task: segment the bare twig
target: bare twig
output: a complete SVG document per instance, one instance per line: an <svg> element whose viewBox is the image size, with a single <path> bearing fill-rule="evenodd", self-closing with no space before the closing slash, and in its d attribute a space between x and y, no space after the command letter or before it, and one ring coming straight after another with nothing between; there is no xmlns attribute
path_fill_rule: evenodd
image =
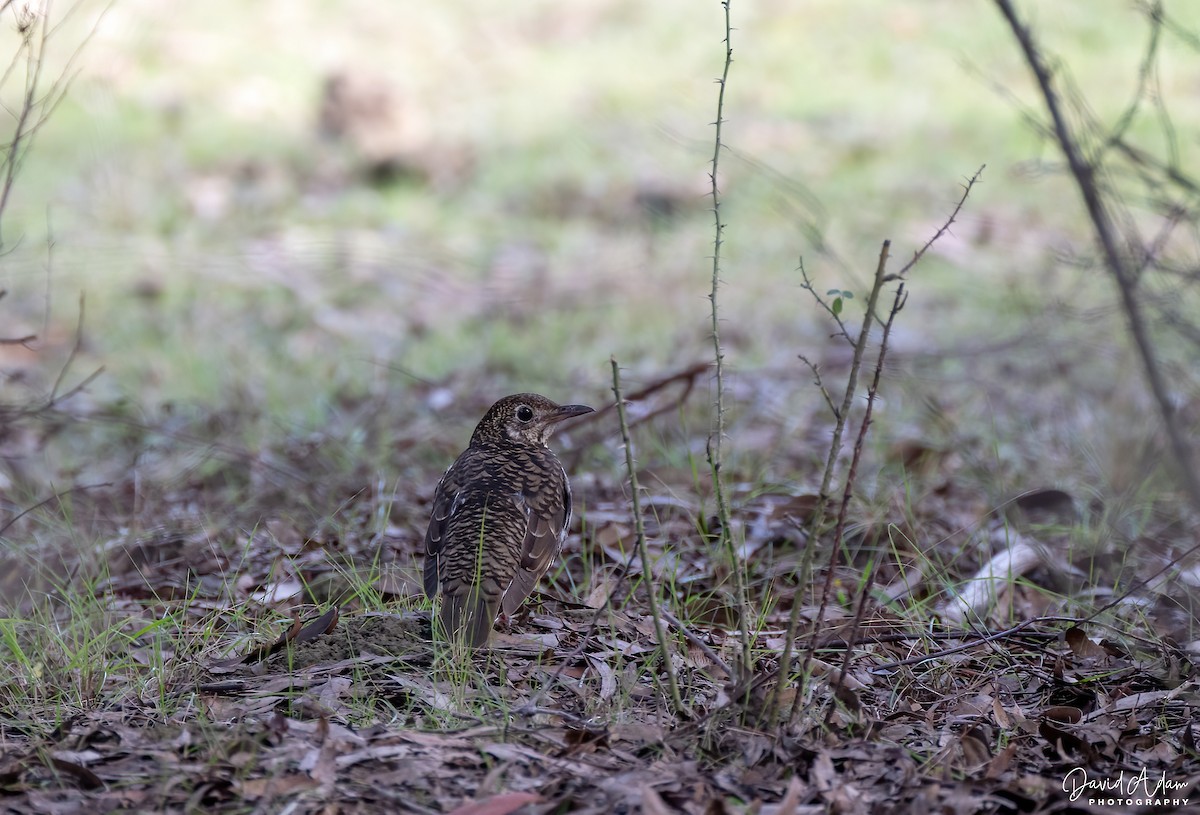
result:
<svg viewBox="0 0 1200 815"><path fill-rule="evenodd" d="M95 378L99 374L99 370L95 372L84 380L84 383L69 390L65 396L60 396L60 389L67 373L82 348L85 313L85 295L80 293L78 315L74 340L70 351L56 378L50 393L45 407L51 407L62 398L76 393L88 382Z"/></svg>
<svg viewBox="0 0 1200 815"><path fill-rule="evenodd" d="M35 135L65 98L77 73L75 66L85 47L96 33L115 0L106 4L85 36L70 54L57 77L46 86L44 74L51 40L60 33L61 26L79 9L79 5L72 6L52 25L52 0L44 0L40 3L15 6L9 1L0 5L0 15L12 8L15 27L21 39L13 58L0 78L1 87L23 66L23 84L16 110L10 112L14 121L11 137L2 147L4 155L0 162L0 253L5 249L2 234L3 215L10 201L17 175Z"/></svg>
<svg viewBox="0 0 1200 815"><path fill-rule="evenodd" d="M670 693L677 712L685 711L680 692L658 602L657 591L647 547L640 502L639 488L631 438L625 415L624 403L620 388L619 366L615 358L611 358L613 388L623 444L625 448L625 458L631 493L631 503L638 550L646 586L649 607L667 676Z"/></svg>
<svg viewBox="0 0 1200 815"><path fill-rule="evenodd" d="M722 0L725 29L725 57L722 75L717 81L719 88L715 125L714 145L710 176L714 232L710 298L711 310L711 329L715 366L715 396L713 426L707 445L707 455L712 475L719 524L720 544L728 556L730 569L733 575L740 619L739 627L742 649L742 670L750 671L752 667L750 637L750 612L745 573L733 539L729 506L723 483L723 438L725 433L724 374L724 352L720 336L720 325L718 299L721 269L721 250L725 225L721 221L721 198L718 181L719 161L723 144L721 137L724 118L724 101L730 67L733 61L731 33L730 0Z"/></svg>
<svg viewBox="0 0 1200 815"><path fill-rule="evenodd" d="M1094 232L1119 293L1130 333L1142 362L1143 372L1153 395L1177 465L1181 484L1193 507L1200 510L1200 478L1191 454L1190 445L1173 404L1137 291L1137 282L1125 253L1121 250L1111 214L1097 180L1103 167L1084 159L1078 140L1064 114L1049 71L1029 29L1021 23L1010 0L995 0L996 5L1010 27L1036 80L1052 124L1055 138L1065 157L1092 224Z"/></svg>
<svg viewBox="0 0 1200 815"><path fill-rule="evenodd" d="M819 390L827 405L835 419L839 419L840 415L839 408L834 404L831 396L825 386L821 378L819 367L811 361L803 354L797 354L798 358L809 368L814 377L814 384Z"/></svg>
<svg viewBox="0 0 1200 815"><path fill-rule="evenodd" d="M25 82L11 140L8 145L3 167L3 180L0 184L0 216L6 211L27 138L31 135L30 118L38 106L38 92L44 61L44 52L47 33L48 7L43 15L32 9L21 9L17 11L18 19L17 23L22 39L14 64L18 61L23 51L25 64ZM0 232L0 249L3 245L2 231ZM0 228L4 219L0 217Z"/></svg>
<svg viewBox="0 0 1200 815"><path fill-rule="evenodd" d="M876 666L869 671L875 674L885 673L900 667L918 664L976 648L1003 639L1013 636L1036 624L1050 620L1060 620L1064 618L1033 618L1022 622L1017 625L1002 631L978 635L971 641L930 653Z"/></svg>
<svg viewBox="0 0 1200 815"><path fill-rule="evenodd" d="M847 338L854 350L849 377L841 406L835 406L822 386L821 390L835 415L835 424L821 484L817 506L808 523L807 540L797 571L798 585L808 585L818 537L823 524L837 456L841 448L841 441L857 387L857 380L873 320L878 319L875 311L882 287L885 283L903 278L937 241L950 229L984 170L982 165L967 181L954 209L938 229L913 256L911 260L896 274L885 273L891 241L883 242L858 338ZM844 491L839 525L835 533L825 585L821 595L821 609L817 618L819 625L830 594L837 551L840 547L846 505L853 485L860 447L871 413L873 399L869 393L868 408ZM795 603L789 616L776 684L765 708L768 719L775 718L779 698L788 676L800 617L801 603ZM889 334L892 321L904 301L904 287L902 282L897 290L892 312L885 323L884 343ZM804 683L813 650L810 646L799 672L800 682ZM885 349L881 348L871 393L875 392L881 372ZM804 695L802 686L795 695L791 715L794 719ZM812 364L804 360L814 371Z"/></svg>
<svg viewBox="0 0 1200 815"><path fill-rule="evenodd" d="M857 380L868 340L878 298L883 282L891 242L886 240L882 244L876 271L857 340L852 343L854 350L853 359L841 406L839 407L825 466L817 507L810 520L807 545L804 550L799 567L799 586L807 585L811 572L816 540L825 515L825 506L829 496L836 460L841 447L841 440L857 388ZM783 653L780 660L777 681L765 710L770 720L776 715L779 698L789 674L793 646L799 625L801 602L795 602L790 611ZM835 540L829 568L832 573L837 548L841 543ZM801 688L797 692L792 710L794 716L803 693ZM801 670L801 683L811 655L810 651ZM823 598L829 594L825 590Z"/></svg>
<svg viewBox="0 0 1200 815"><path fill-rule="evenodd" d="M1137 4L1142 7L1143 12L1151 15L1154 20L1161 23L1164 27L1193 50L1200 51L1200 37L1167 13L1160 3L1148 3L1144 2Z"/></svg>
<svg viewBox="0 0 1200 815"><path fill-rule="evenodd" d="M55 501L60 501L63 497L73 493L111 486L111 481L97 484L79 485L63 490L56 491L48 497L26 508L15 515L0 527L0 535L4 534L9 528L23 517L34 511Z"/></svg>
<svg viewBox="0 0 1200 815"><path fill-rule="evenodd" d="M659 406L640 416L629 424L630 430L678 407L687 401L695 385L696 378L709 368L708 362L701 362L660 378L642 388L627 395L626 402L638 402L675 383L682 383L683 386L679 393ZM607 407L597 412L601 414L611 408ZM583 420L589 419L592 414L588 414Z"/></svg>
<svg viewBox="0 0 1200 815"><path fill-rule="evenodd" d="M659 612L667 622L674 626L683 634L686 639L698 648L730 679L735 678L732 670L716 652L696 634L669 612L663 609Z"/></svg>
<svg viewBox="0 0 1200 815"><path fill-rule="evenodd" d="M835 543L842 540L848 508L865 441L871 422L889 343L890 333L897 315L903 308L907 298L903 282L896 289L891 309L884 325L872 380L867 392L867 404L864 417L860 427L846 480L834 535ZM878 569L871 567L862 586L851 628L850 640L856 638L863 620ZM826 724L831 722L845 677L849 670L853 648L846 648L841 669L835 676L834 685L826 715ZM831 562L826 584L826 591L822 597L822 607L825 606L834 570ZM793 719L798 709L793 704ZM812 653L816 648L810 648L808 653ZM835 545L834 556L839 549Z"/></svg>
<svg viewBox="0 0 1200 815"><path fill-rule="evenodd" d="M13 406L0 404L0 416L10 422L20 418L34 416L51 411L63 402L83 391L104 371L104 367L100 366L68 389L62 390L63 382L82 349L83 343L84 315L84 298L81 293L75 336L71 350L59 370L50 392L42 399L31 404ZM35 340L36 336L31 336L15 340L2 340L0 344L15 343L25 345Z"/></svg>
<svg viewBox="0 0 1200 815"><path fill-rule="evenodd" d="M1160 173L1173 184L1192 196L1200 195L1200 181L1184 173L1176 167L1164 163L1145 151L1122 138L1114 139L1113 147L1136 166L1144 168L1148 167Z"/></svg>
<svg viewBox="0 0 1200 815"><path fill-rule="evenodd" d="M810 292L818 304L833 320L838 329L833 336L839 336L853 348L854 340L850 335L839 313L832 308L819 294L815 289L801 258L798 268L802 278L801 288Z"/></svg>
<svg viewBox="0 0 1200 815"><path fill-rule="evenodd" d="M922 258L926 253L950 228L956 221L957 217L971 192L973 188L979 181L986 165L981 165L963 186L963 192L950 215L942 225L898 272L887 279L903 279L907 274Z"/></svg>
<svg viewBox="0 0 1200 815"><path fill-rule="evenodd" d="M687 402L695 388L696 380L712 366L707 362L700 362L661 377L626 396L626 403L637 403L675 384L682 385L677 391L663 398L652 408L629 422L630 431L661 415L678 409ZM569 453L562 456L569 469L575 469L588 449L608 436L610 429L599 422L616 406L610 404L580 418L571 424L572 437L578 442Z"/></svg>

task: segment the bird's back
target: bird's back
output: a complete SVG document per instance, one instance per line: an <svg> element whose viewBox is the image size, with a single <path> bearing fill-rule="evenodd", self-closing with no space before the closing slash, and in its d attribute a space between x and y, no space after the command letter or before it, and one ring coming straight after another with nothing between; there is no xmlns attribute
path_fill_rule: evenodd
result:
<svg viewBox="0 0 1200 815"><path fill-rule="evenodd" d="M570 494L565 473L555 454L548 447L498 443L473 443L445 473L435 492L433 512L426 537L425 590L431 598L440 586L443 593L440 620L445 635L477 647L486 642L501 604L507 614L515 611L550 565L564 537L570 517Z"/></svg>

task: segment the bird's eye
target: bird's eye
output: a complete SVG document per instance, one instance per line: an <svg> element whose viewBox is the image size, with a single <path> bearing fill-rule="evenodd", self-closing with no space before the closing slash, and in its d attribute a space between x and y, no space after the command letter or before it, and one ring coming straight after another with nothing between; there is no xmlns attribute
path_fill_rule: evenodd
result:
<svg viewBox="0 0 1200 815"><path fill-rule="evenodd" d="M533 419L534 414L533 410L529 407L525 405L520 405L516 411L516 416L519 421L524 422L528 422Z"/></svg>

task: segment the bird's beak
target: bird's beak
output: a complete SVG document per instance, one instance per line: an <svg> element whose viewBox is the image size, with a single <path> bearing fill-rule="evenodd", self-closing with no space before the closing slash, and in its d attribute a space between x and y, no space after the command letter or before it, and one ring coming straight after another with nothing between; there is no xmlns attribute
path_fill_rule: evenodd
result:
<svg viewBox="0 0 1200 815"><path fill-rule="evenodd" d="M556 424L565 420L586 414L594 412L594 408L583 405L565 405L557 407L547 418L547 424Z"/></svg>

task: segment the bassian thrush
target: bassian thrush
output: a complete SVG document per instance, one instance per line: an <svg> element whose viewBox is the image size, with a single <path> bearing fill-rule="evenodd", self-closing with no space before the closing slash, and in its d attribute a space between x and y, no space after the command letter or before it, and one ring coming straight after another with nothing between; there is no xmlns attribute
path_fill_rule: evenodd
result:
<svg viewBox="0 0 1200 815"><path fill-rule="evenodd" d="M440 588L443 594L439 616L443 636L477 648L486 644L499 610L510 616L515 612L549 568L567 534L572 512L572 497L565 469L546 443L560 421L594 411L584 405L559 405L541 395L525 393L506 397L493 404L476 427L469 444L443 475L434 493L431 518L425 538L424 591L432 599Z"/></svg>

